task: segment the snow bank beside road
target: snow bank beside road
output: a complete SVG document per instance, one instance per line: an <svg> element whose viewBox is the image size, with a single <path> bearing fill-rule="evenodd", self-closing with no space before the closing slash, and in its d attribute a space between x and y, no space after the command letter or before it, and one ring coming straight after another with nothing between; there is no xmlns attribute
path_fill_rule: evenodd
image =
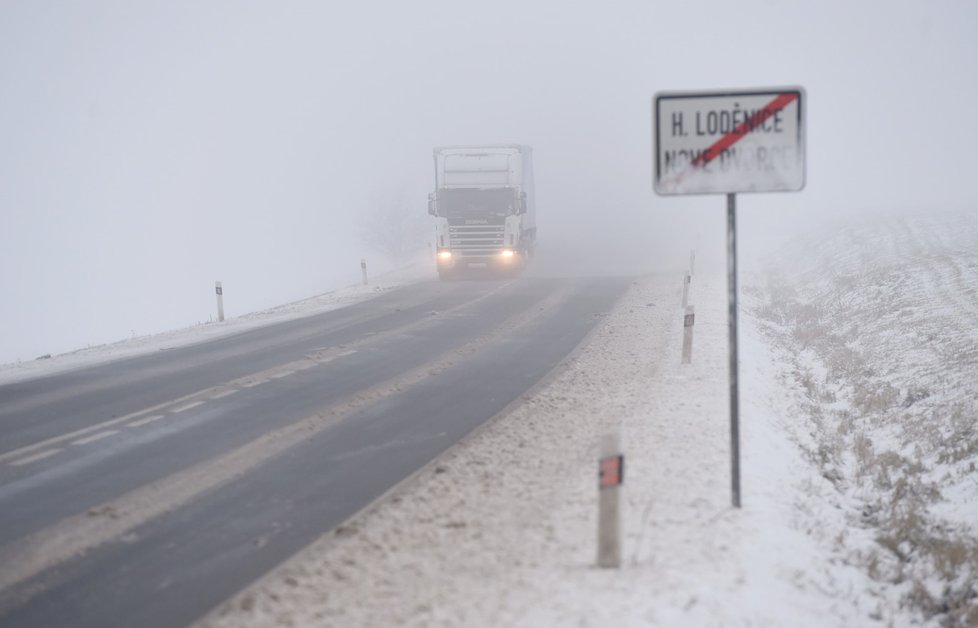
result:
<svg viewBox="0 0 978 628"><path fill-rule="evenodd" d="M353 285L310 298L238 317L228 318L222 323L210 322L183 329L145 336L140 336L105 345L95 346L56 356L0 365L0 385L140 355L204 342L276 323L311 316L366 300L379 294L424 279L435 278L433 263L426 261L399 271L390 272L372 279L369 285Z"/></svg>
<svg viewBox="0 0 978 628"><path fill-rule="evenodd" d="M766 289L752 295L768 341L786 355L788 381L802 391L800 408L810 437L799 442L830 483L831 494L844 504L850 529L836 530L838 540L895 602L917 610L929 623L949 626L978 625L978 398L975 373L978 368L978 216L972 212L890 217L884 221L854 225L793 248L788 272L770 277Z"/></svg>
<svg viewBox="0 0 978 628"><path fill-rule="evenodd" d="M392 493L214 611L201 625L213 628L247 626L511 625L518 626L578 625L725 626L762 625L833 626L866 625L893 619L895 612L874 596L873 583L816 533L830 519L845 525L817 469L809 465L785 430L796 428L796 400L776 383L777 366L755 332L745 330L744 409L744 510L730 509L727 402L725 278L695 277L692 288L697 311L692 365L680 365L681 320L679 277L655 277L639 281L596 331L589 343L548 384L525 396L520 405L482 429ZM622 570L595 569L597 443L602 432L620 428L626 461Z"/></svg>

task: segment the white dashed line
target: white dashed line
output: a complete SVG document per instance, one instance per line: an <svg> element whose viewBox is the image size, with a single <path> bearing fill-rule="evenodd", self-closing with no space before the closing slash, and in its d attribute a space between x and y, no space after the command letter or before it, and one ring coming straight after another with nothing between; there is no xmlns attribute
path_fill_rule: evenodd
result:
<svg viewBox="0 0 978 628"><path fill-rule="evenodd" d="M49 457L62 451L62 449L49 449L51 450L46 450L25 458L9 463L10 466L22 466Z"/></svg>
<svg viewBox="0 0 978 628"><path fill-rule="evenodd" d="M125 424L129 427L140 427L164 418L165 415L154 415L149 417L135 421Z"/></svg>
<svg viewBox="0 0 978 628"><path fill-rule="evenodd" d="M172 414L183 412L197 407L203 405L206 401L195 401L175 408L171 410Z"/></svg>
<svg viewBox="0 0 978 628"><path fill-rule="evenodd" d="M109 430L102 432L72 442L71 445L83 445L103 439L119 433L119 430Z"/></svg>
<svg viewBox="0 0 978 628"><path fill-rule="evenodd" d="M137 427L151 422L149 418L132 420L152 412L166 412L169 407L194 399L198 400L176 408L170 411L174 413L184 411L202 405L208 399L217 399L233 394L245 388L251 388L297 372L323 365L336 359L356 353L355 349L340 348L334 349L323 348L317 355L311 355L294 362L225 382L218 386L198 391L194 393L122 416L110 419L64 434L27 445L16 450L0 453L0 465L12 461L19 461L15 464L26 464L34 460L39 460L62 450L52 447L61 446L72 439L110 427L126 424L132 427ZM73 441L77 443L91 442L105 437L102 432L91 437ZM268 374L283 368L287 370L278 372L274 375ZM24 458L18 458L26 454L33 454ZM202 397L206 397L205 401L198 401Z"/></svg>

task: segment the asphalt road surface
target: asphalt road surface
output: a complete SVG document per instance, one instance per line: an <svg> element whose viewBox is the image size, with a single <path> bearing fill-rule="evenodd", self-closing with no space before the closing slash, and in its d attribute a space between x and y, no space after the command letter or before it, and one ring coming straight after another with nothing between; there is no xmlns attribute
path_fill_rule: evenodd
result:
<svg viewBox="0 0 978 628"><path fill-rule="evenodd" d="M515 401L569 355L627 288L628 280L591 278L419 283L349 307L200 344L0 387L0 627L39 627L185 626L320 536L333 529Z"/></svg>

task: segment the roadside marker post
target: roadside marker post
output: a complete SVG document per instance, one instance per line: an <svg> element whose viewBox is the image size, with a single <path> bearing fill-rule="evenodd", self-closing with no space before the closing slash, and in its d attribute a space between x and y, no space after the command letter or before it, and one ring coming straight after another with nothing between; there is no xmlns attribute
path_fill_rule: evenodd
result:
<svg viewBox="0 0 978 628"><path fill-rule="evenodd" d="M682 307L684 311L688 304L688 300L691 277L688 271L684 276L683 282L683 286Z"/></svg>
<svg viewBox="0 0 978 628"><path fill-rule="evenodd" d="M684 308L684 325L682 351L682 363L687 364L691 363L692 348L693 340L693 333L695 318L694 305L689 305Z"/></svg>
<svg viewBox="0 0 978 628"><path fill-rule="evenodd" d="M790 192L802 190L805 184L805 90L799 87L691 92L660 92L654 96L652 106L654 165L653 186L656 193L663 196L707 194L725 194L727 203L727 244L731 466L732 505L741 508L739 424L736 215L736 194L748 192Z"/></svg>
<svg viewBox="0 0 978 628"><path fill-rule="evenodd" d="M620 451L619 438L617 434L609 434L601 438L598 475L599 509L597 566L604 568L619 568L621 560L620 493L624 478L624 457Z"/></svg>
<svg viewBox="0 0 978 628"><path fill-rule="evenodd" d="M362 281L363 285L368 285L367 267L365 258L361 258Z"/></svg>
<svg viewBox="0 0 978 628"><path fill-rule="evenodd" d="M217 302L218 318L218 322L224 322L225 318L224 316L223 293L222 281L216 281L215 289Z"/></svg>

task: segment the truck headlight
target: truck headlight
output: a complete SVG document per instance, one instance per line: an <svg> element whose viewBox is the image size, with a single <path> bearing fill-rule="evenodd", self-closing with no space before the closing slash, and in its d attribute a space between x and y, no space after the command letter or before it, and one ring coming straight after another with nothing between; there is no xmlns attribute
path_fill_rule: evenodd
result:
<svg viewBox="0 0 978 628"><path fill-rule="evenodd" d="M508 249L504 249L501 253L502 258L513 258L515 254L516 253L512 250Z"/></svg>
<svg viewBox="0 0 978 628"><path fill-rule="evenodd" d="M437 255L439 260L449 260L453 257L451 251L445 250L441 250L443 251L439 251Z"/></svg>

